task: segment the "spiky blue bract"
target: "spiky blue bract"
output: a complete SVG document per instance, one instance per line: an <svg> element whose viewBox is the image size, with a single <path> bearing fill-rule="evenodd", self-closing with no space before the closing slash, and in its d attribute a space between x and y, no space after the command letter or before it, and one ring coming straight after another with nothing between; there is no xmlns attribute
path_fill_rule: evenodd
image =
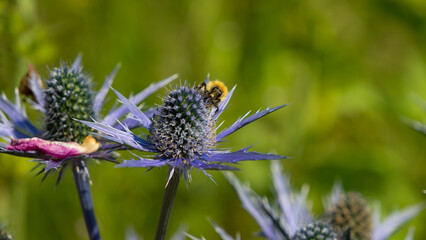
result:
<svg viewBox="0 0 426 240"><path fill-rule="evenodd" d="M271 162L271 169L273 180L274 187L277 193L278 201L282 211L284 226L286 230L290 236L294 235L300 225L305 225L312 221L312 217L310 215L310 209L308 209L307 197L309 192L309 188L306 184L301 190L300 193L295 193L291 188L289 179L283 174L282 167L278 162Z"/></svg>
<svg viewBox="0 0 426 240"><path fill-rule="evenodd" d="M279 239L280 233L276 231L274 224L275 221L274 216L268 216L268 214L263 211L264 207L263 206L264 203L259 199L262 199L247 186L243 186L241 182L236 178L234 174L230 173L224 173L228 180L235 189L241 201L244 208L245 208L258 224L262 231L262 235L263 235L268 239ZM285 235L283 239L289 239L289 235ZM278 224L282 224L279 221Z"/></svg>
<svg viewBox="0 0 426 240"><path fill-rule="evenodd" d="M276 240L281 239L285 239L290 240L296 233L299 229L300 226L304 226L313 222L310 212L309 204L307 202L307 197L309 190L309 186L303 186L299 194L293 191L287 178L282 172L282 168L279 162L272 162L271 165L272 176L274 185L278 198L280 209L271 206L266 198L262 198L247 186L245 186L231 173L225 173L225 176L234 188L238 195L243 206L258 224L261 229L263 235L268 239Z"/></svg>
<svg viewBox="0 0 426 240"><path fill-rule="evenodd" d="M120 101L132 114L128 119L148 130L147 136L138 136L130 131L126 123L127 119L113 127L111 122L93 122L81 121L100 132L97 134L107 139L134 149L140 150L149 153L142 158L126 160L116 167L139 167L148 168L165 166L182 169L185 176L189 175L191 169L196 168L202 170L234 170L238 169L227 164L250 160L267 160L284 159L284 156L254 152L249 152L247 148L232 152L215 148L220 141L227 136L246 125L281 108L286 105L260 111L246 118L240 118L230 127L224 130L216 136L216 122L218 117L225 109L235 89L231 90L225 99L216 107L208 103L200 89L194 87L190 87L185 84L171 90L164 99L163 104L149 114L144 113L133 103L118 92L114 90Z"/></svg>
<svg viewBox="0 0 426 240"><path fill-rule="evenodd" d="M424 208L424 203L419 204L407 207L401 210L394 211L381 222L380 212L378 208L373 213L373 227L374 225L372 236L372 240L385 240L390 238L394 234L404 225L410 221L421 212ZM408 236L413 234L409 232Z"/></svg>
<svg viewBox="0 0 426 240"><path fill-rule="evenodd" d="M210 222L216 232L222 240L241 240L241 238L240 234L237 233L236 237L234 238L230 235L221 227L215 222L211 219L209 219ZM198 238L187 233L186 234L190 239L195 240L205 240L205 238L204 237Z"/></svg>

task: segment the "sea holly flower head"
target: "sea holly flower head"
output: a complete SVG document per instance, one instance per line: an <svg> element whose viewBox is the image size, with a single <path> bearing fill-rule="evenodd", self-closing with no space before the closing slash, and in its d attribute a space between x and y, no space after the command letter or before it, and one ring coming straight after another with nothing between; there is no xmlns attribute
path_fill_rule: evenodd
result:
<svg viewBox="0 0 426 240"><path fill-rule="evenodd" d="M279 208L272 206L266 198L262 198L247 186L243 185L231 172L224 173L228 180L235 189L240 199L243 206L258 224L261 230L261 235L270 240L281 239L293 240L296 239L327 239L360 240L364 239L379 240L385 240L391 237L405 224L414 218L424 207L422 203L408 207L402 210L393 212L389 216L382 220L380 216L379 207L374 207L371 215L370 211L370 207L359 193L345 193L340 184L335 184L329 196L324 199L325 216L318 220L315 220L311 213L312 204L307 200L308 186L304 185L299 193L292 190L288 179L282 172L281 165L277 162L272 162L271 167L272 176L277 198L273 203L277 202ZM405 239L413 239L414 229L411 229L407 234Z"/></svg>
<svg viewBox="0 0 426 240"><path fill-rule="evenodd" d="M95 117L95 111L93 107L94 94L91 88L91 83L89 78L80 66L68 66L62 63L62 67L51 69L49 78L46 82L46 86L44 90L44 105L46 120L46 130L45 135L47 139L57 141L67 141L82 142L87 136L89 131L89 127L73 119L81 119L90 120L90 118Z"/></svg>
<svg viewBox="0 0 426 240"><path fill-rule="evenodd" d="M351 239L356 240L367 240L371 239L372 229L372 219L371 212L370 208L367 203L359 193L353 192L349 192L346 194L342 194L337 202L336 202L329 207L326 212L326 218L337 231L344 232L350 229L350 235Z"/></svg>
<svg viewBox="0 0 426 240"><path fill-rule="evenodd" d="M30 65L28 73L20 87L20 91L16 90L16 96L15 103L10 102L4 94L0 97L0 137L9 142L8 144L0 143L0 152L32 158L44 165L44 172L48 173L53 169L57 169L74 161L83 161L92 158L116 162L115 157L112 152L114 146L105 146L91 135L89 135L90 127L75 120L79 119L88 120L95 119L107 123L111 123L127 114L129 110L121 106L112 110L102 118L100 113L107 93L119 68L119 64L106 79L101 88L98 92L92 90L92 83L91 79L81 66L81 55L71 64L61 63L61 67L56 67L50 70L49 77L43 81ZM27 94L29 103L44 115L44 125L39 128L30 121L21 103L19 93ZM132 97L130 101L134 104L138 104L153 92L166 85L178 76L175 75L158 83L153 84L143 91ZM127 123L131 128L134 124L130 119Z"/></svg>
<svg viewBox="0 0 426 240"><path fill-rule="evenodd" d="M130 111L132 115L129 119L139 122L139 126L148 130L147 136L139 136L131 132L126 124L122 124L120 129L104 123L96 121L92 122L82 121L91 127L99 131L98 135L115 142L151 154L147 157L140 157L136 160L127 160L116 167L142 167L150 169L154 167L167 166L171 167L170 176L176 171L182 172L187 180L190 176L190 170L195 167L208 175L205 170L236 170L236 168L227 164L248 160L264 160L283 159L283 156L248 151L249 147L233 152L226 150L218 149L217 145L222 142L224 138L246 125L287 105L284 105L259 111L247 118L248 114L238 120L228 128L216 135L217 121L218 117L223 113L235 89L229 91L221 81L211 81L207 78L205 82L197 86L190 87L186 84L178 87L174 87L168 92L161 105L149 116L141 111L138 107L118 92L114 90L120 100Z"/></svg>
<svg viewBox="0 0 426 240"><path fill-rule="evenodd" d="M336 225L337 228L350 227L351 231L351 239L360 239L385 240L391 238L404 225L410 221L423 210L425 204L421 203L407 207L401 210L396 210L384 219L380 215L380 204L376 203L374 206L370 217L369 208L359 194L346 193L340 183L336 183L333 187L330 196L324 200L324 208L328 210L325 214L332 217L331 223ZM410 230L407 234L405 239L413 239L414 230ZM333 220L333 215L341 215L339 221ZM358 216L352 216L354 219L350 219L349 213L353 215L356 211Z"/></svg>
<svg viewBox="0 0 426 240"><path fill-rule="evenodd" d="M292 240L336 240L338 239L338 235L331 226L324 222L318 221L320 222L311 223L304 226L300 228L292 238Z"/></svg>

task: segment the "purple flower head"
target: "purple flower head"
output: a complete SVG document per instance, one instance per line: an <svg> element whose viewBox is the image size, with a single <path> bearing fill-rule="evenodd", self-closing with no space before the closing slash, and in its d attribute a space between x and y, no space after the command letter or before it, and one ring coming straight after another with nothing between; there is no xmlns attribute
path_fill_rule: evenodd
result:
<svg viewBox="0 0 426 240"><path fill-rule="evenodd" d="M150 169L154 167L169 166L172 174L175 170L182 172L187 180L190 176L190 169L196 168L202 171L208 176L205 170L236 170L237 168L228 164L249 160L270 160L287 158L282 156L248 151L249 147L233 152L217 148L218 143L222 142L224 138L246 125L287 105L284 105L259 111L249 116L247 114L229 127L216 134L217 122L218 117L223 113L236 87L228 92L224 84L219 81L209 82L208 77L205 82L198 86L190 87L186 84L172 89L163 100L163 104L159 106L149 115L143 112L132 102L114 90L122 104L131 111L131 117L127 119L137 123L148 131L147 136L138 136L130 131L128 124L122 122L119 129L109 123L94 121L95 122L81 121L99 131L100 136L130 148L149 153L148 157L138 157L138 159L127 160L116 167L142 167Z"/></svg>
<svg viewBox="0 0 426 240"><path fill-rule="evenodd" d="M272 162L271 167L273 182L277 197L271 206L269 199L259 197L250 187L245 185L232 173L225 173L225 176L235 189L240 199L243 206L258 224L261 231L261 235L268 239L284 239L289 240L304 239L340 239L344 240L355 239L360 239L383 240L390 239L401 227L412 219L423 210L424 204L422 203L408 207L402 210L393 212L390 216L382 220L380 216L379 207L376 207L372 217L373 223L372 228L359 228L364 227L365 223L360 221L370 221L365 215L357 216L353 213L364 213L358 204L351 202L342 208L341 197L346 195L341 185L336 183L332 190L331 194L324 199L324 207L327 211L325 215L322 219L316 220L311 213L312 203L306 199L309 189L308 185L304 185L299 193L293 191L288 178L282 171L281 165L277 162ZM329 210L336 207L340 207L343 213L355 218L350 220L351 227L342 229L336 222L330 219L329 214L337 212ZM404 239L413 239L414 229L411 229ZM368 231L365 235L370 237L360 237L361 234L355 235L359 230ZM216 230L224 240L231 240L234 238L224 237L221 231ZM325 236L316 235L315 232L328 235L329 238ZM319 238L308 237L313 234ZM347 196L343 200L348 201ZM327 230L320 226L326 226ZM348 207L354 207L350 210ZM333 230L337 235L333 234Z"/></svg>
<svg viewBox="0 0 426 240"><path fill-rule="evenodd" d="M34 108L44 114L44 124L40 127L36 127L27 116L25 108L21 104L18 90L16 89L15 104L8 100L4 94L0 98L0 137L9 143L0 143L0 152L20 156L32 158L44 166L43 171L47 173L51 170L60 168L73 161L83 161L92 158L116 162L115 158L112 152L113 148L109 147L105 148L103 143L98 141L89 135L90 127L75 120L80 119L88 120L95 119L110 125L128 113L128 108L120 107L110 110L108 114L102 118L100 113L107 93L120 66L118 65L107 78L98 92L92 90L92 82L81 66L81 56L78 56L74 62L70 65L62 63L60 67L56 67L50 70L49 78L43 81L31 66L26 80L25 92L20 88L20 92L29 95L28 100ZM138 104L155 91L168 84L178 76L173 76L151 85L146 89L132 97L129 101L133 104ZM130 120L125 122L131 127L134 122ZM64 168L61 168L61 175Z"/></svg>

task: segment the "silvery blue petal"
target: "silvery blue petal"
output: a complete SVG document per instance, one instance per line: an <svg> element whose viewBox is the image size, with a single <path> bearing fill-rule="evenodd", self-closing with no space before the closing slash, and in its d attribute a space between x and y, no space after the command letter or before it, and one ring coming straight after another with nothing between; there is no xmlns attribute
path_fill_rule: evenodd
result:
<svg viewBox="0 0 426 240"><path fill-rule="evenodd" d="M113 125L113 128L115 128L119 130L124 130L123 126L127 126L128 129L133 129L141 126L141 122L133 118L126 118L120 123L115 123L117 124Z"/></svg>
<svg viewBox="0 0 426 240"><path fill-rule="evenodd" d="M198 238L194 236L187 233L185 233L186 236L192 240L206 240L206 238L202 236L200 237L202 238Z"/></svg>
<svg viewBox="0 0 426 240"><path fill-rule="evenodd" d="M149 147L145 140L137 136L124 126L123 125L124 131L116 129L111 126L107 124L100 123L95 121L93 122L78 120L79 121L105 134L97 133L93 133L103 137L110 140L121 144L125 144L134 148L144 151L153 152L154 150Z"/></svg>
<svg viewBox="0 0 426 240"><path fill-rule="evenodd" d="M7 141L10 141L11 138L19 139L20 138L28 138L29 136L20 132L16 129L15 129L13 125L7 118L1 110L0 113L0 137Z"/></svg>
<svg viewBox="0 0 426 240"><path fill-rule="evenodd" d="M77 71L81 68L82 54L80 54L82 53L78 54L76 58L72 64L71 69L71 70L76 71Z"/></svg>
<svg viewBox="0 0 426 240"><path fill-rule="evenodd" d="M140 167L145 168L156 167L160 167L165 165L169 163L168 162L167 160L156 160L141 158L139 156L140 160L126 160L124 161L120 164L116 165L116 167Z"/></svg>
<svg viewBox="0 0 426 240"><path fill-rule="evenodd" d="M414 229L414 227L410 227L408 231L406 236L405 236L404 240L414 240L415 227Z"/></svg>
<svg viewBox="0 0 426 240"><path fill-rule="evenodd" d="M236 86L234 86L228 93L228 95L227 95L225 100L219 103L217 112L216 113L214 116L215 121L222 113L225 109L231 98L235 90Z"/></svg>
<svg viewBox="0 0 426 240"><path fill-rule="evenodd" d="M288 157L268 153L248 152L246 151L251 147L249 147L233 152L225 152L223 153L219 152L209 155L204 155L199 158L201 158L206 161L211 162L218 162L235 163L240 161L253 160L270 160L285 159Z"/></svg>
<svg viewBox="0 0 426 240"><path fill-rule="evenodd" d="M295 211L294 211L296 215L300 225L304 225L307 224L313 220L311 215L310 214L312 206L312 204L308 204L308 200L307 199L309 191L309 185L305 184L304 184L301 189L300 193L296 195L295 204Z"/></svg>
<svg viewBox="0 0 426 240"><path fill-rule="evenodd" d="M239 170L238 168L231 166L221 164L213 163L206 163L201 161L193 160L191 163L192 166L199 169L208 170Z"/></svg>
<svg viewBox="0 0 426 240"><path fill-rule="evenodd" d="M374 227L372 236L372 240L384 240L389 238L401 226L409 221L416 216L419 212L423 210L425 204L421 203L413 206L408 207L400 211L395 211L382 222Z"/></svg>
<svg viewBox="0 0 426 240"><path fill-rule="evenodd" d="M235 175L229 172L225 172L224 175L235 189L244 207L250 214L254 218L261 228L263 233L267 238L272 240L277 239L274 230L273 225L270 219L263 214L253 202L251 198L252 193L247 187L243 187L239 180L235 176Z"/></svg>
<svg viewBox="0 0 426 240"><path fill-rule="evenodd" d="M117 123L112 126L115 128L121 130L123 130L122 124L128 127L129 129L133 129L138 127L140 126L140 122L137 120L133 118L125 118L121 123ZM144 112L145 116L149 119L151 119L153 115L157 110L156 108L150 108Z"/></svg>
<svg viewBox="0 0 426 240"><path fill-rule="evenodd" d="M223 240L234 240L234 238L229 235L223 228L218 225L211 219L209 219L209 220L211 224L214 228L215 230L221 238Z"/></svg>
<svg viewBox="0 0 426 240"><path fill-rule="evenodd" d="M62 163L62 161L53 161L45 160L41 160L45 165L45 170L43 171L47 172L53 169L57 170L61 165Z"/></svg>
<svg viewBox="0 0 426 240"><path fill-rule="evenodd" d="M114 89L112 89L115 93L124 106L128 108L128 110L132 113L135 118L135 120L139 121L139 122L143 127L147 128L151 125L151 121L135 104L131 102L121 94L117 91Z"/></svg>
<svg viewBox="0 0 426 240"><path fill-rule="evenodd" d="M16 104L11 103L3 94L0 98L0 111L3 111L8 117L16 128L20 130L22 129L26 133L31 136L35 136L39 134L40 132L29 120L26 115L25 110L21 108L19 100L19 94L16 90L16 95L18 98L18 102L17 100Z"/></svg>
<svg viewBox="0 0 426 240"><path fill-rule="evenodd" d="M282 168L280 162L271 162L271 170L273 177L273 181L275 189L277 193L280 206L282 210L287 230L292 237L295 234L298 228L299 224L299 219L291 199L289 198L293 195L290 188L289 181L282 174Z"/></svg>
<svg viewBox="0 0 426 240"><path fill-rule="evenodd" d="M381 206L380 202L375 202L374 207L372 213L372 221L373 226L380 226L381 220Z"/></svg>
<svg viewBox="0 0 426 240"><path fill-rule="evenodd" d="M170 239L171 240L185 240L185 232L187 231L188 227L185 225L180 225L178 229L173 235Z"/></svg>
<svg viewBox="0 0 426 240"><path fill-rule="evenodd" d="M137 233L133 227L127 227L126 231L125 232L125 240L142 240L142 239Z"/></svg>
<svg viewBox="0 0 426 240"><path fill-rule="evenodd" d="M404 122L408 125L409 125L415 130L421 133L426 135L426 125L425 125L422 123L421 122L409 119L405 119Z"/></svg>
<svg viewBox="0 0 426 240"><path fill-rule="evenodd" d="M216 138L216 141L220 141L225 137L231 134L246 125L264 116L288 105L288 104L272 108L268 108L262 111L259 111L249 117L245 119L244 119L247 115L247 114L241 118L238 119L233 125L219 133Z"/></svg>
<svg viewBox="0 0 426 240"><path fill-rule="evenodd" d="M0 123L0 137L5 140L9 140L11 138L9 137L15 138L17 138L13 136L13 128L8 125Z"/></svg>
<svg viewBox="0 0 426 240"><path fill-rule="evenodd" d="M174 75L159 82L155 83L152 84L132 98L130 98L130 101L137 105L138 104L151 94L161 88L168 84L172 81L176 79L179 75L175 74ZM129 112L129 111L126 106L120 106L120 107L111 112L106 115L103 121L103 123L110 125L114 124L117 119L119 119Z"/></svg>
<svg viewBox="0 0 426 240"><path fill-rule="evenodd" d="M331 192L329 196L325 198L323 198L323 205L324 209L328 209L337 204L338 203L341 196L344 192L343 187L341 182L335 182L332 188Z"/></svg>
<svg viewBox="0 0 426 240"><path fill-rule="evenodd" d="M94 100L93 107L95 113L98 115L103 105L105 97L107 94L111 86L117 72L120 69L121 65L122 64L117 64L116 66L110 74L110 75L107 76L101 88L96 95Z"/></svg>
<svg viewBox="0 0 426 240"><path fill-rule="evenodd" d="M35 71L34 71L30 73L31 78L29 80L29 87L34 95L36 100L36 102L32 102L33 107L43 113L44 113L44 105L45 107L44 98L44 94L43 89L41 85L41 79L40 79Z"/></svg>

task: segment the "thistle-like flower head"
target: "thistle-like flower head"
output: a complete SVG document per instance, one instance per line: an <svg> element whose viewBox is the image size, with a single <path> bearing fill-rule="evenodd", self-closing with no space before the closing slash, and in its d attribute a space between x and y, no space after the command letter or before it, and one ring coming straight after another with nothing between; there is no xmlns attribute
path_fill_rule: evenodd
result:
<svg viewBox="0 0 426 240"><path fill-rule="evenodd" d="M9 144L0 143L0 152L32 158L45 165L44 172L59 168L74 161L84 161L90 158L106 160L115 162L115 156L111 153L114 146L106 146L89 134L91 128L75 119L89 120L95 119L110 125L128 113L128 109L124 107L119 107L110 111L103 119L100 113L107 93L119 68L118 65L106 79L99 92L92 90L92 82L81 66L81 58L80 56L70 65L63 63L59 66L52 69L47 80L43 82L31 66L27 75L20 87L20 91L16 90L16 96L15 103L10 102L4 94L0 97L0 137L6 140ZM25 109L21 104L19 92L28 95L28 99L34 108L44 114L44 124L39 128L34 125L27 116ZM158 83L153 84L143 91L132 97L130 101L134 104L138 104L153 92L166 85L178 76L175 75ZM130 128L136 124L129 119L126 123ZM61 168L61 175L64 168Z"/></svg>
<svg viewBox="0 0 426 240"><path fill-rule="evenodd" d="M245 186L231 173L226 173L225 175L236 191L244 207L256 221L261 229L261 234L268 239L285 239L289 240L298 239L338 239L347 240L360 239L383 240L389 239L401 226L409 221L417 215L423 208L422 203L408 207L400 211L394 212L382 222L378 208L377 207L370 217L370 211L366 201L362 199L360 195L352 193L346 194L340 184L337 184L333 187L332 192L324 201L324 206L327 211L324 218L316 222L310 213L311 205L307 200L308 187L305 185L300 193L293 192L290 186L289 181L286 176L282 173L280 164L274 161L271 166L273 181L276 192L279 209L272 207L267 199L259 197L256 193L247 186ZM413 239L414 231L409 231L405 239Z"/></svg>
<svg viewBox="0 0 426 240"><path fill-rule="evenodd" d="M207 80L198 86L190 87L186 84L182 86L173 88L166 96L162 104L150 116L142 112L133 103L116 91L118 98L132 113L131 119L138 121L140 126L148 130L147 136L139 136L131 132L126 124L121 124L120 130L106 123L81 121L99 131L101 136L105 138L128 147L150 153L149 157L141 157L137 160L126 160L117 167L142 167L149 168L165 166L171 167L171 175L175 169L183 173L187 180L190 175L190 170L195 167L208 175L204 170L235 170L236 168L227 164L248 160L269 160L286 158L282 156L246 151L250 148L244 148L238 151L232 152L226 150L218 149L217 145L227 136L246 125L287 105L259 111L250 116L245 115L228 128L216 134L216 123L219 116L223 112L233 93L235 88L228 92L226 87L219 81L210 82Z"/></svg>
<svg viewBox="0 0 426 240"><path fill-rule="evenodd" d="M320 221L320 222L311 223L299 228L299 229L296 233L292 238L292 240L338 240L337 236L338 236L332 227L325 223Z"/></svg>
<svg viewBox="0 0 426 240"><path fill-rule="evenodd" d="M376 204L370 217L370 212L369 207L359 194L349 193L345 193L341 184L336 183L333 188L329 197L324 202L324 208L327 209L327 213L328 219L332 225L343 230L349 227L351 234L351 239L359 239L386 240L393 236L402 226L410 221L423 210L424 204L422 203L410 206L402 210L394 211L382 221L380 214L380 204ZM413 239L414 231L409 231L405 239Z"/></svg>
<svg viewBox="0 0 426 240"><path fill-rule="evenodd" d="M159 153L157 157L165 159L184 159L189 161L198 157L207 152L214 147L216 142L215 123L210 109L203 98L202 93L193 88L183 86L175 90L171 91L165 99L163 105L159 106L152 118L152 122L147 139Z"/></svg>
<svg viewBox="0 0 426 240"><path fill-rule="evenodd" d="M372 227L372 218L370 208L366 202L359 193L349 192L349 193L341 195L338 202L330 207L326 212L327 218L330 222L338 231L343 232L350 230L351 239L356 240L367 240L371 239Z"/></svg>
<svg viewBox="0 0 426 240"><path fill-rule="evenodd" d="M62 64L63 65L50 71L50 75L45 85L44 94L44 104L46 123L46 139L57 141L73 142L77 142L81 143L89 134L89 127L73 119L80 119L89 120L95 117L95 112L93 106L94 94L91 88L91 84L88 75L84 73L82 68L69 66Z"/></svg>

